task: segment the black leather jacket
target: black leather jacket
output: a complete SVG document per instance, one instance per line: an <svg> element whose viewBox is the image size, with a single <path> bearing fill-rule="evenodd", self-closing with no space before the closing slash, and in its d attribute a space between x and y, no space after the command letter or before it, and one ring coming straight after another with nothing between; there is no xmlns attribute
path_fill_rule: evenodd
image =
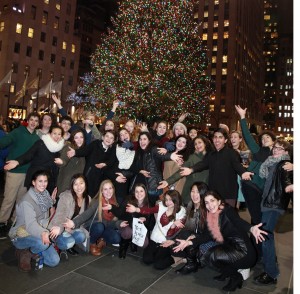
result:
<svg viewBox="0 0 300 294"><path fill-rule="evenodd" d="M290 161L286 160L282 160L277 164L274 172L272 175L272 183L269 188L264 190L262 198L263 198L262 202L262 206L265 207L275 209L281 209L286 210L290 200L290 194L285 192L285 187L291 183L292 173L287 171L282 168L285 163Z"/></svg>

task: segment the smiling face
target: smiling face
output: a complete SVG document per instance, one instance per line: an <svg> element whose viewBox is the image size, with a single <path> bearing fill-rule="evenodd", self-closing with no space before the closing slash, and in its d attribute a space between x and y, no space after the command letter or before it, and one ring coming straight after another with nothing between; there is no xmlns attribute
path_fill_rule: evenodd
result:
<svg viewBox="0 0 300 294"><path fill-rule="evenodd" d="M82 196L86 189L86 185L84 179L81 177L80 177L76 179L73 184L73 189L77 196L80 197Z"/></svg>
<svg viewBox="0 0 300 294"><path fill-rule="evenodd" d="M135 127L134 123L131 121L127 121L124 127L127 129L130 134L134 131L134 127Z"/></svg>
<svg viewBox="0 0 300 294"><path fill-rule="evenodd" d="M114 143L114 139L115 139L113 134L111 132L107 132L107 134L106 132L103 138L103 142L105 146L109 147Z"/></svg>
<svg viewBox="0 0 300 294"><path fill-rule="evenodd" d="M217 151L221 150L225 145L227 141L222 133L218 132L215 132L213 138L213 142L215 147Z"/></svg>
<svg viewBox="0 0 300 294"><path fill-rule="evenodd" d="M130 135L128 130L121 130L119 134L120 141L124 142L125 141L130 141Z"/></svg>
<svg viewBox="0 0 300 294"><path fill-rule="evenodd" d="M135 190L134 192L136 200L137 198L138 203L143 203L144 200L146 196L146 192L143 187L139 186L137 186L136 188L135 186Z"/></svg>
<svg viewBox="0 0 300 294"><path fill-rule="evenodd" d="M195 129L191 129L188 134L189 136L192 140L197 137L197 130Z"/></svg>
<svg viewBox="0 0 300 294"><path fill-rule="evenodd" d="M183 127L179 125L177 125L174 130L174 136L177 137L180 135L184 135L185 133L185 131Z"/></svg>
<svg viewBox="0 0 300 294"><path fill-rule="evenodd" d="M176 144L176 151L180 151L184 149L185 147L186 149L187 142L186 138L182 137L181 137L177 139Z"/></svg>
<svg viewBox="0 0 300 294"><path fill-rule="evenodd" d="M214 214L215 213L219 210L219 207L221 203L221 200L216 199L213 195L206 195L204 201L207 211Z"/></svg>
<svg viewBox="0 0 300 294"><path fill-rule="evenodd" d="M112 198L114 194L114 189L111 183L105 183L102 188L102 191L101 192L103 196L106 200L108 200Z"/></svg>
<svg viewBox="0 0 300 294"><path fill-rule="evenodd" d="M50 136L54 142L58 142L60 141L62 137L62 133L61 129L57 128L53 128L50 134Z"/></svg>
<svg viewBox="0 0 300 294"><path fill-rule="evenodd" d="M75 134L74 137L74 141L77 147L81 147L83 145L84 141L84 134L81 132L79 132Z"/></svg>
<svg viewBox="0 0 300 294"><path fill-rule="evenodd" d="M52 117L48 115L44 115L43 119L42 120L42 127L46 128L50 128L52 123Z"/></svg>
<svg viewBox="0 0 300 294"><path fill-rule="evenodd" d="M27 129L31 132L32 132L38 127L39 123L39 117L35 116L31 116L28 121Z"/></svg>
<svg viewBox="0 0 300 294"><path fill-rule="evenodd" d="M139 141L140 148L143 150L145 150L148 146L150 142L148 138L145 134L144 134L140 136Z"/></svg>
<svg viewBox="0 0 300 294"><path fill-rule="evenodd" d="M105 127L105 131L108 130L114 130L114 122L110 120L108 120L107 122L106 120Z"/></svg>
<svg viewBox="0 0 300 294"><path fill-rule="evenodd" d="M61 123L61 127L62 127L65 133L66 133L70 130L71 126L71 122L68 120L63 120Z"/></svg>
<svg viewBox="0 0 300 294"><path fill-rule="evenodd" d="M157 127L156 130L156 132L158 136L162 136L166 134L167 129L167 125L163 122L160 122Z"/></svg>
<svg viewBox="0 0 300 294"><path fill-rule="evenodd" d="M196 153L204 152L206 147L205 143L204 142L201 138L197 138L194 142L195 150Z"/></svg>
<svg viewBox="0 0 300 294"><path fill-rule="evenodd" d="M268 134L264 134L261 138L261 142L263 147L267 147L271 148L273 146L274 142L272 138Z"/></svg>
<svg viewBox="0 0 300 294"><path fill-rule="evenodd" d="M234 133L231 133L230 137L230 141L232 145L233 149L238 149L240 145L240 144L242 141L242 139L237 132L232 132Z"/></svg>
<svg viewBox="0 0 300 294"><path fill-rule="evenodd" d="M36 191L40 193L44 192L46 190L48 183L48 177L44 175L41 175L37 177L36 180L33 180L32 183L33 186Z"/></svg>
<svg viewBox="0 0 300 294"><path fill-rule="evenodd" d="M273 156L275 158L280 157L285 154L287 155L288 153L289 152L285 150L283 146L281 146L277 143L276 142L272 150Z"/></svg>
<svg viewBox="0 0 300 294"><path fill-rule="evenodd" d="M165 203L166 207L170 208L174 208L174 202L173 202L171 197L167 194L165 197Z"/></svg>

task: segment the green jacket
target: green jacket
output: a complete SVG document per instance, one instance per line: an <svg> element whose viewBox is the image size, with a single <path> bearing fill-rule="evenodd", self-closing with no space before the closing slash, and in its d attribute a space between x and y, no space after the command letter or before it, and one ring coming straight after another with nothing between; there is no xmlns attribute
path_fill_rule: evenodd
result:
<svg viewBox="0 0 300 294"><path fill-rule="evenodd" d="M0 149L7 147L9 147L9 152L7 158L7 160L14 160L21 155L28 151L36 141L40 140L39 136L35 133L37 132L35 130L32 134L28 131L27 127L23 126L21 126L8 133L4 138L3 136L0 140ZM18 166L14 169L9 172L16 173L26 173L30 163L20 166Z"/></svg>
<svg viewBox="0 0 300 294"><path fill-rule="evenodd" d="M207 170L203 170L205 171L193 173L190 175L186 177L186 181L184 187L183 186L182 197L183 203L186 204L190 201L190 190L194 182L203 182L207 184L208 182L209 171ZM191 167L202 160L204 156L202 153L196 154L198 153L194 153L189 156L189 157L187 161L186 160L182 166L183 167ZM166 180L170 186L181 178L180 171L179 169L177 172L176 172Z"/></svg>

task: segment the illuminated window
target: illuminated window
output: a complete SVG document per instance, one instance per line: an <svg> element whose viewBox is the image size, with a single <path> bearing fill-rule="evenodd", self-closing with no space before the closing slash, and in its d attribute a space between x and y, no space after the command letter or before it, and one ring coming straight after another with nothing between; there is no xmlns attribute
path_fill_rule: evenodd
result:
<svg viewBox="0 0 300 294"><path fill-rule="evenodd" d="M213 51L217 51L217 46L213 46Z"/></svg>
<svg viewBox="0 0 300 294"><path fill-rule="evenodd" d="M198 19L198 11L194 13L194 19Z"/></svg>
<svg viewBox="0 0 300 294"><path fill-rule="evenodd" d="M0 22L0 32L4 31L5 23L4 22Z"/></svg>
<svg viewBox="0 0 300 294"><path fill-rule="evenodd" d="M282 105L279 105L279 110L282 110Z"/></svg>
<svg viewBox="0 0 300 294"><path fill-rule="evenodd" d="M208 23L206 22L203 23L203 27L204 29L208 28Z"/></svg>
<svg viewBox="0 0 300 294"><path fill-rule="evenodd" d="M222 68L222 75L227 75L227 68Z"/></svg>
<svg viewBox="0 0 300 294"><path fill-rule="evenodd" d="M229 20L224 20L224 27L229 26Z"/></svg>
<svg viewBox="0 0 300 294"><path fill-rule="evenodd" d="M75 51L75 44L72 44L71 52L74 53L75 53L76 49Z"/></svg>
<svg viewBox="0 0 300 294"><path fill-rule="evenodd" d="M59 27L59 17L55 17L55 20L53 25L54 29L58 29Z"/></svg>
<svg viewBox="0 0 300 294"><path fill-rule="evenodd" d="M281 131L281 127L279 125L278 129L279 133Z"/></svg>
<svg viewBox="0 0 300 294"><path fill-rule="evenodd" d="M270 15L264 15L264 20L270 20Z"/></svg>
<svg viewBox="0 0 300 294"><path fill-rule="evenodd" d="M278 114L278 117L281 117L282 115L282 113L280 111Z"/></svg>
<svg viewBox="0 0 300 294"><path fill-rule="evenodd" d="M216 75L216 68L212 68L211 75Z"/></svg>
<svg viewBox="0 0 300 294"><path fill-rule="evenodd" d="M43 10L42 20L42 24L47 24L48 18L48 12L44 11Z"/></svg>
<svg viewBox="0 0 300 294"><path fill-rule="evenodd" d="M212 103L210 106L210 112L213 112L214 110L214 105Z"/></svg>
<svg viewBox="0 0 300 294"><path fill-rule="evenodd" d="M62 49L65 50L67 49L67 42L63 41L62 45Z"/></svg>
<svg viewBox="0 0 300 294"><path fill-rule="evenodd" d="M214 21L214 27L218 27L218 21Z"/></svg>
<svg viewBox="0 0 300 294"><path fill-rule="evenodd" d="M212 63L216 63L216 58L217 60L216 56L212 56Z"/></svg>
<svg viewBox="0 0 300 294"><path fill-rule="evenodd" d="M218 39L218 33L214 32L216 33L213 33L213 39Z"/></svg>
<svg viewBox="0 0 300 294"><path fill-rule="evenodd" d="M204 13L204 17L208 17L208 11L205 11Z"/></svg>
<svg viewBox="0 0 300 294"><path fill-rule="evenodd" d="M28 31L28 36L29 38L33 38L34 34L34 29L33 28L29 28Z"/></svg>
<svg viewBox="0 0 300 294"><path fill-rule="evenodd" d="M229 37L229 33L230 32L226 31L224 33L224 39L227 39Z"/></svg>
<svg viewBox="0 0 300 294"><path fill-rule="evenodd" d="M225 111L225 106L222 106L220 110L220 111L224 113Z"/></svg>
<svg viewBox="0 0 300 294"><path fill-rule="evenodd" d="M202 36L202 40L207 40L207 34L203 34Z"/></svg>
<svg viewBox="0 0 300 294"><path fill-rule="evenodd" d="M49 4L49 0L44 0L45 5L46 4Z"/></svg>
<svg viewBox="0 0 300 294"><path fill-rule="evenodd" d="M56 3L56 9L59 10L61 9L61 4L60 3Z"/></svg>
<svg viewBox="0 0 300 294"><path fill-rule="evenodd" d="M227 55L223 55L222 60L223 63L226 63L227 61Z"/></svg>
<svg viewBox="0 0 300 294"><path fill-rule="evenodd" d="M219 3L219 0L215 0L214 3L216 5L220 4Z"/></svg>
<svg viewBox="0 0 300 294"><path fill-rule="evenodd" d="M21 34L22 30L22 24L18 23L17 22L16 29L16 33Z"/></svg>

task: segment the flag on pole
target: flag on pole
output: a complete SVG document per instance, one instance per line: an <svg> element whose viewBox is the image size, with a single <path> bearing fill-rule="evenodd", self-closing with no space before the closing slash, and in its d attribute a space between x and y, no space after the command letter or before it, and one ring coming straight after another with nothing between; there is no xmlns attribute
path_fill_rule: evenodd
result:
<svg viewBox="0 0 300 294"><path fill-rule="evenodd" d="M11 84L12 70L13 69L11 69L0 82L0 88L2 91L2 87L3 85L8 83Z"/></svg>
<svg viewBox="0 0 300 294"><path fill-rule="evenodd" d="M21 90L19 90L16 94L15 99L16 97L15 103L19 101L19 99L25 96L26 94L28 74L28 72L26 72L26 76L23 84Z"/></svg>
<svg viewBox="0 0 300 294"><path fill-rule="evenodd" d="M47 96L49 99L51 93L55 92L59 94L57 95L61 95L62 83L62 81L56 82L52 82L52 80L43 87L39 89L39 97ZM37 91L31 95L32 99L36 99L37 97Z"/></svg>
<svg viewBox="0 0 300 294"><path fill-rule="evenodd" d="M30 82L27 84L27 89L37 89L38 87L38 77L35 78Z"/></svg>

